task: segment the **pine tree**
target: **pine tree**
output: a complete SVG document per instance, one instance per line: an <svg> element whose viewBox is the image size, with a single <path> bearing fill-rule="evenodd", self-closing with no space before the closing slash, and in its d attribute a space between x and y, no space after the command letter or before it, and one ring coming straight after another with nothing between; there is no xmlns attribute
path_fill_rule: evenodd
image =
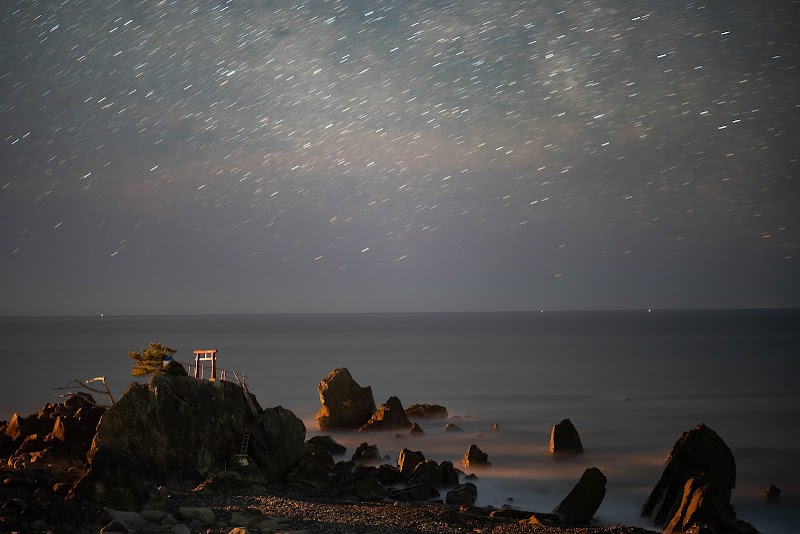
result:
<svg viewBox="0 0 800 534"><path fill-rule="evenodd" d="M132 367L132 376L137 377L161 372L164 360L170 358L177 351L160 343L151 343L148 349L143 348L141 353L135 352L129 352L128 355L136 362Z"/></svg>

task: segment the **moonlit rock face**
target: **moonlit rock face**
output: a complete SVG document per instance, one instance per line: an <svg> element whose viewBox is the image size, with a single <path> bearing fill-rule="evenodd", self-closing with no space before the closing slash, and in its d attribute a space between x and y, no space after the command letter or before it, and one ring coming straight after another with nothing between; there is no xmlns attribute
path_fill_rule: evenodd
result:
<svg viewBox="0 0 800 534"><path fill-rule="evenodd" d="M315 417L321 430L337 428L359 428L367 422L376 410L371 387L362 387L357 384L345 367L334 370L324 379L319 383L318 390L322 406Z"/></svg>

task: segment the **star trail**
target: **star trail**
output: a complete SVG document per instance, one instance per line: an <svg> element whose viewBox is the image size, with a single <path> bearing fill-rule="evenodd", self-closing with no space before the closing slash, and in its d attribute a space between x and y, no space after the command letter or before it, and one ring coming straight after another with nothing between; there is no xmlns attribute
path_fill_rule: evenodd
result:
<svg viewBox="0 0 800 534"><path fill-rule="evenodd" d="M5 297L0 312L6 315L100 313L311 312L800 306L798 163L800 128L800 3L596 1L166 1L6 1L0 7L0 255Z"/></svg>

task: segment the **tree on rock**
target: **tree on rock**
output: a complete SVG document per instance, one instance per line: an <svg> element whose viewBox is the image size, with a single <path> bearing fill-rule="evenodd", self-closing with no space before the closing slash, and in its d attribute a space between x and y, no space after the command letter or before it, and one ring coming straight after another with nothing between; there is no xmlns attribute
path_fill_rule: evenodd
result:
<svg viewBox="0 0 800 534"><path fill-rule="evenodd" d="M172 355L178 351L158 343L150 343L150 347L146 349L142 349L141 353L137 352L128 352L129 357L133 359L135 363L132 367L132 376L136 377L159 373L162 371L164 360L171 360Z"/></svg>

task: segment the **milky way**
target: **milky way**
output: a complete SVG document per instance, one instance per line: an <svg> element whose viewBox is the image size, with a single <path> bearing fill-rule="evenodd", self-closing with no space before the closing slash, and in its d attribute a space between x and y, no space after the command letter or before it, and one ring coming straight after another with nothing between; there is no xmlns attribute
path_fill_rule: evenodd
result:
<svg viewBox="0 0 800 534"><path fill-rule="evenodd" d="M800 128L800 2L499 1L116 1L6 1L0 5L0 257L6 295L0 313L160 313L800 306L798 163Z"/></svg>

